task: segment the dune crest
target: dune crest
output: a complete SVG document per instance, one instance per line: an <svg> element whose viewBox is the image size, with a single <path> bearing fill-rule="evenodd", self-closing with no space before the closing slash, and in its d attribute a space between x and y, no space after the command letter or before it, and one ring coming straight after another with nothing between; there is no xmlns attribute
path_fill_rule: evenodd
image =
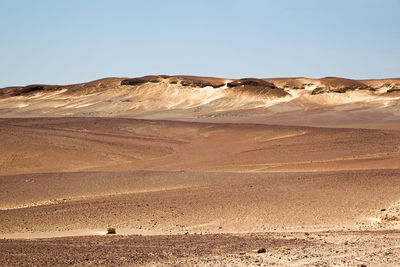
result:
<svg viewBox="0 0 400 267"><path fill-rule="evenodd" d="M310 125L323 126L327 123L341 125L348 121L359 123L391 123L400 121L398 109L400 104L400 79L368 80L354 80L330 77L320 79L298 78L281 78L263 79L247 78L234 80L222 78L186 76L153 75L135 78L107 78L85 83L69 85L31 85L23 87L11 87L0 89L0 117L61 117L65 116L78 117L111 117L211 121L229 121L275 123L290 125Z"/></svg>

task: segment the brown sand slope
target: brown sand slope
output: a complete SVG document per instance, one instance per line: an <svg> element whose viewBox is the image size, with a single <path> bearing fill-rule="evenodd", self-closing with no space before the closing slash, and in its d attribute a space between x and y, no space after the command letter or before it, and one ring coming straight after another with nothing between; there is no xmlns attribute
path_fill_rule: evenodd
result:
<svg viewBox="0 0 400 267"><path fill-rule="evenodd" d="M395 131L353 129L333 129L302 127L276 126L251 124L222 124L135 120L129 119L83 118L37 118L35 119L1 119L0 124L0 135L3 149L0 155L1 164L0 173L5 174L48 172L64 172L94 170L125 170L200 171L316 171L399 168L399 159L400 133Z"/></svg>
<svg viewBox="0 0 400 267"><path fill-rule="evenodd" d="M32 265L151 265L250 265L254 264L290 266L347 264L392 265L399 262L398 253L400 238L397 230L400 213L399 131L276 126L249 124L222 124L156 121L110 118L35 118L31 119L0 119L0 220L2 237L32 239L28 240L5 239L0 242L0 261L7 266ZM109 225L117 227L117 233L130 236L101 236ZM257 254L255 250L265 247L268 253Z"/></svg>
<svg viewBox="0 0 400 267"><path fill-rule="evenodd" d="M36 237L96 234L103 232L110 225L115 226L121 233L130 234L205 233L283 231L294 230L342 229L342 227L354 229L366 227L380 218L382 208L389 209L399 198L400 174L398 170L374 170L370 171L356 171L313 173L259 173L255 174L239 173L147 172L97 172L53 174L35 174L1 177L1 186L5 191L1 196L3 210L0 211L1 232L4 237Z"/></svg>
<svg viewBox="0 0 400 267"><path fill-rule="evenodd" d="M215 78L158 75L131 79L114 78L67 86L36 85L27 87L0 89L0 237L7 238L0 242L0 261L7 266L34 265L151 265L279 265L284 266L323 265L395 265L399 263L400 189L400 118L397 79L359 81L337 78L312 79L302 78L232 80ZM118 237L102 236L108 226L117 227ZM255 253L260 247L266 247L267 253ZM329 126L324 128L308 126Z"/></svg>
<svg viewBox="0 0 400 267"><path fill-rule="evenodd" d="M94 118L55 118L51 119L4 119L0 122L1 162L1 221L3 234L87 229L88 233L94 233L110 224L135 232L178 233L189 231L216 232L248 232L305 227L333 227L363 223L380 216L379 208L391 206L399 200L400 132L384 130L338 129L240 124L217 124Z"/></svg>

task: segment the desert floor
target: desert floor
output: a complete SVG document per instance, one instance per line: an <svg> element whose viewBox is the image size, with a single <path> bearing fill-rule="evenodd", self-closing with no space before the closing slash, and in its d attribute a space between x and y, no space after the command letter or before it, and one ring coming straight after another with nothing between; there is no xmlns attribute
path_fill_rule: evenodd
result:
<svg viewBox="0 0 400 267"><path fill-rule="evenodd" d="M393 124L357 128L285 126L242 123L219 123L143 120L116 118L9 118L0 120L0 259L4 266L38 265L87 265L128 266L133 264L146 265L280 265L284 266L321 265L400 265L400 126ZM116 227L118 235L104 235L108 226ZM266 253L256 253L259 248L266 248Z"/></svg>

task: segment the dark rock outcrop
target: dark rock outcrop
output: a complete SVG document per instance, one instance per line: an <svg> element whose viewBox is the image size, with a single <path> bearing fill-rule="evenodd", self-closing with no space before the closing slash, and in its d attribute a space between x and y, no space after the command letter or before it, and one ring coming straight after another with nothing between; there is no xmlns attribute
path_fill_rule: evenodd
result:
<svg viewBox="0 0 400 267"><path fill-rule="evenodd" d="M284 97L290 95L282 89L274 85L274 84L261 79L249 78L243 78L245 79L236 80L231 82L227 84L228 87L232 89L255 94L259 94L277 97Z"/></svg>
<svg viewBox="0 0 400 267"><path fill-rule="evenodd" d="M387 92L385 93L389 93L400 92L400 88L394 88L387 90Z"/></svg>
<svg viewBox="0 0 400 267"><path fill-rule="evenodd" d="M85 83L66 85L49 85L37 84L25 86L0 88L0 98L30 95L43 92L51 92L59 90L63 90L63 94L70 95L84 95L101 92L106 90L123 88L120 86L139 86L147 83L154 84L161 83L179 86L183 89L186 88L202 88L207 87L218 88L227 85L229 91L244 92L259 95L278 97L284 97L290 95L285 89L304 89L309 86L313 86L317 87L312 92L313 95L328 93L344 93L350 91L364 90L375 91L382 89L388 90L383 94L397 95L400 90L400 78L368 80L355 80L333 77L328 77L320 79L313 79L300 77L294 78L277 78L265 79L247 78L235 80L222 78L189 76L150 75L136 78L106 78Z"/></svg>
<svg viewBox="0 0 400 267"><path fill-rule="evenodd" d="M0 97L10 97L17 96L35 94L33 93L48 91L56 90L60 88L60 86L44 85L27 85L29 86L21 87L10 87L4 88L0 90Z"/></svg>
<svg viewBox="0 0 400 267"><path fill-rule="evenodd" d="M192 78L186 77L182 77L181 80L180 84L183 86L187 86L203 88L209 86L214 88L218 88L223 86L226 84L221 82L216 81L212 81L204 79Z"/></svg>
<svg viewBox="0 0 400 267"><path fill-rule="evenodd" d="M135 78L127 79L121 81L121 85L127 85L136 86L141 85L145 83L159 83L163 78L162 76L158 76L150 75L152 76L147 76Z"/></svg>
<svg viewBox="0 0 400 267"><path fill-rule="evenodd" d="M111 88L115 88L120 85L121 78L105 78L89 82L76 84L66 85L47 85L37 84L25 86L17 87L12 87L0 88L0 98L20 96L31 95L42 92L54 92L60 90L65 90L65 94L72 95L85 95L98 92L107 90Z"/></svg>
<svg viewBox="0 0 400 267"><path fill-rule="evenodd" d="M220 80L223 79L211 78L202 77L188 76L177 76L159 75L157 76L146 76L137 78L127 79L121 81L121 85L127 85L136 86L141 85L145 83L158 83L163 81L172 84L180 84L181 86L188 87L188 86L193 87L203 88L209 86L215 88L221 87L226 84Z"/></svg>
<svg viewBox="0 0 400 267"><path fill-rule="evenodd" d="M312 95L316 95L324 93L344 93L348 91L364 90L368 90L372 91L376 90L359 81L349 79L333 77L327 77L325 78L320 79L320 84L317 88L312 91Z"/></svg>
<svg viewBox="0 0 400 267"><path fill-rule="evenodd" d="M276 78L262 79L271 83L272 83L278 87L286 89L297 89L295 90L305 89L307 85L308 86L312 86L313 84L313 80L311 79L306 78L302 77L295 77L291 78Z"/></svg>

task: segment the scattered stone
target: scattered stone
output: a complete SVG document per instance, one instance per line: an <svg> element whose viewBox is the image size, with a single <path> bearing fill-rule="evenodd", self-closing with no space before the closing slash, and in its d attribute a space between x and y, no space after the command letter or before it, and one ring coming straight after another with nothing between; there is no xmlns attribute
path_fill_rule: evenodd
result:
<svg viewBox="0 0 400 267"><path fill-rule="evenodd" d="M399 219L400 218L394 215L389 214L385 214L381 216L381 222L383 223L387 223L395 221L398 221Z"/></svg>
<svg viewBox="0 0 400 267"><path fill-rule="evenodd" d="M265 248L261 248L257 250L257 253L260 253L258 254L262 253L266 253L266 249Z"/></svg>

